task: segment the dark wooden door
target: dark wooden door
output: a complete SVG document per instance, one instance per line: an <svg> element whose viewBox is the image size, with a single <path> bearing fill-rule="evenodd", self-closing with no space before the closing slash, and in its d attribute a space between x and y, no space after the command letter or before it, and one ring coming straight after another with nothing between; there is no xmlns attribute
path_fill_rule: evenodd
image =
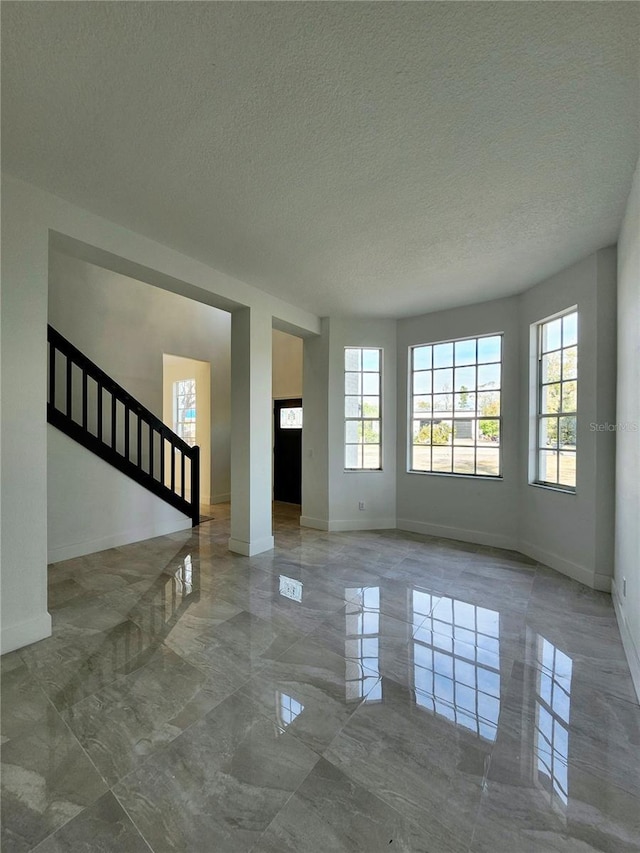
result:
<svg viewBox="0 0 640 853"><path fill-rule="evenodd" d="M301 503L302 440L302 399L291 399L274 401L274 500L297 504Z"/></svg>

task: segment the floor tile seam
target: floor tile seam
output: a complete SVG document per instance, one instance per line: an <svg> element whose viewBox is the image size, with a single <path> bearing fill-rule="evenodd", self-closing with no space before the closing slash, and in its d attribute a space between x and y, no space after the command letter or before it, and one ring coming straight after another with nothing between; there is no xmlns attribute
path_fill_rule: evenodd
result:
<svg viewBox="0 0 640 853"><path fill-rule="evenodd" d="M81 743L62 715L55 707L49 697L45 697L73 740L77 745L82 753L94 769L105 786L105 790L101 793L90 803L82 807L81 810L71 817L66 819L53 831L39 841L34 847L30 848L30 853L50 838L76 818L80 816L99 799L110 790L109 784Z"/></svg>
<svg viewBox="0 0 640 853"><path fill-rule="evenodd" d="M126 803L121 800L113 789L112 786L109 791L125 814L144 843L148 848L151 853L155 853L153 848L136 822L133 816L127 808ZM122 851L122 853L126 853L126 851Z"/></svg>
<svg viewBox="0 0 640 853"><path fill-rule="evenodd" d="M356 785L362 788L378 802L382 804L385 808L392 810L404 822L415 828L421 834L425 833L422 826L415 820L407 815L402 813L391 801L387 801L376 792L370 788L367 782L353 775L347 765L339 765L327 754L330 748L333 744L338 736L337 734L321 757L328 762L351 782ZM339 733L340 734L351 720L354 715L352 715L342 728ZM445 829L444 824L439 824ZM455 838L456 843L460 840ZM250 853L255 853L251 849ZM474 821L474 830L475 828L475 819ZM473 836L473 830L470 835Z"/></svg>
<svg viewBox="0 0 640 853"><path fill-rule="evenodd" d="M141 770L153 759L157 759L170 749L175 742L203 720L207 716L214 711L224 702L239 694L241 689L244 684L237 688L233 692L221 699L212 707L200 715L181 731L177 732L175 736L164 742L157 749L142 757L138 756L138 763L112 783L106 782L109 789L114 795L120 801L115 789L129 777L137 773ZM246 698L246 694L242 694L242 698ZM254 699L251 701L255 705Z"/></svg>

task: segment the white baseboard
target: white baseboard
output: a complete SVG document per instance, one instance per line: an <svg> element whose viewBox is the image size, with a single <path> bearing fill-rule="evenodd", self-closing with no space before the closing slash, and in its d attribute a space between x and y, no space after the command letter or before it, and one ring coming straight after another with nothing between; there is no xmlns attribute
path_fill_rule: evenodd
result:
<svg viewBox="0 0 640 853"><path fill-rule="evenodd" d="M231 538L228 541L228 547L230 551L245 556L253 556L274 549L274 536L268 536L252 542L248 542Z"/></svg>
<svg viewBox="0 0 640 853"><path fill-rule="evenodd" d="M518 550L518 543L516 539L499 534L492 534L486 532L448 526L431 524L415 520L398 518L397 523L397 529L438 537L468 542L476 544L513 550Z"/></svg>
<svg viewBox="0 0 640 853"><path fill-rule="evenodd" d="M230 493L220 493L211 496L211 505L222 503L226 503L230 502L231 498Z"/></svg>
<svg viewBox="0 0 640 853"><path fill-rule="evenodd" d="M623 646L629 666L634 686L639 701L640 703L640 653L635 643L629 628L619 596L618 590L614 578L611 581L611 590L612 598L621 636Z"/></svg>
<svg viewBox="0 0 640 853"><path fill-rule="evenodd" d="M301 516L299 522L301 526L324 531L329 531L329 524L327 520L304 516Z"/></svg>
<svg viewBox="0 0 640 853"><path fill-rule="evenodd" d="M52 632L52 621L49 612L45 612L36 617L8 627L3 627L0 636L0 654L4 654L34 643L51 636Z"/></svg>
<svg viewBox="0 0 640 853"><path fill-rule="evenodd" d="M534 544L522 541L518 550L540 563L544 564L569 577L584 584L590 588L610 592L610 578L602 575L596 575L592 570L545 550Z"/></svg>
<svg viewBox="0 0 640 853"><path fill-rule="evenodd" d="M342 532L364 530L396 529L396 520L392 517L373 517L373 518L334 520L328 521L328 530L331 532Z"/></svg>
<svg viewBox="0 0 640 853"><path fill-rule="evenodd" d="M99 538L57 547L50 548L48 552L48 563L50 564L101 551L157 537L191 529L191 521L186 517L172 524L151 525L145 528L140 528Z"/></svg>

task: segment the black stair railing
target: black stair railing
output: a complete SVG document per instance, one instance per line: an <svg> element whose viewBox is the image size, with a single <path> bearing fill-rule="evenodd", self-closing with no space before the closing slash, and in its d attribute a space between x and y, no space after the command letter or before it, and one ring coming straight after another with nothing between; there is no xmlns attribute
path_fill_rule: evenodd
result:
<svg viewBox="0 0 640 853"><path fill-rule="evenodd" d="M52 327L48 325L49 373L47 416L48 422L177 509L190 516L194 526L199 523L200 449L189 445Z"/></svg>

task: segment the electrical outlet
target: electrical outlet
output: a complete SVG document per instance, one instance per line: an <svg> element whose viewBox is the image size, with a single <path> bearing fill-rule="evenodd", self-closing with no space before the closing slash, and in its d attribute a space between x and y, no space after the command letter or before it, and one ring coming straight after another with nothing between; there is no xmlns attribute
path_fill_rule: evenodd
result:
<svg viewBox="0 0 640 853"><path fill-rule="evenodd" d="M365 509L365 503L366 502L360 501L358 505L359 511L364 511Z"/></svg>

